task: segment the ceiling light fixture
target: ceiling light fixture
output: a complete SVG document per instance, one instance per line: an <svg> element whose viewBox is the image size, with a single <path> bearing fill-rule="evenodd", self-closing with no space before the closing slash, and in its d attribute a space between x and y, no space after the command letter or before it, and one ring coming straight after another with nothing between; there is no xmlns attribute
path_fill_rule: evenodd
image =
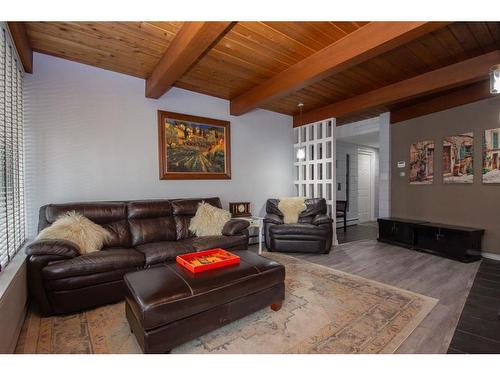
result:
<svg viewBox="0 0 500 375"><path fill-rule="evenodd" d="M500 64L493 66L490 70L490 93L493 94L499 94L500 92Z"/></svg>
<svg viewBox="0 0 500 375"><path fill-rule="evenodd" d="M296 157L298 161L304 160L306 156L305 149L305 147L301 147L301 142L302 138L301 134L302 118L302 111L304 104L302 103L298 103L299 111L299 127L298 131L299 143L299 147L297 150Z"/></svg>

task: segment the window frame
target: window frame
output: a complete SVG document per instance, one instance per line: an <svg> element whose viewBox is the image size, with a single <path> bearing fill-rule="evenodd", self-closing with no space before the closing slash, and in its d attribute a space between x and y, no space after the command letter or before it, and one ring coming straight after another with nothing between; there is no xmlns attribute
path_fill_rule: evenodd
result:
<svg viewBox="0 0 500 375"><path fill-rule="evenodd" d="M26 218L24 154L24 115L23 82L24 69L21 63L7 25L5 22L0 22L0 152L0 272L2 272L23 246L26 241Z"/></svg>

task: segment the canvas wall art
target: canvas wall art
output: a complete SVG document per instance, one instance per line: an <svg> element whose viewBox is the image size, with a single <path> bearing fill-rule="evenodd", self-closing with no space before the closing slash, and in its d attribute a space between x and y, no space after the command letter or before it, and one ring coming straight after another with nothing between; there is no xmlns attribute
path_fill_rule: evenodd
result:
<svg viewBox="0 0 500 375"><path fill-rule="evenodd" d="M443 141L443 183L473 183L473 143L474 137L472 132L471 132L458 135L445 137Z"/></svg>
<svg viewBox="0 0 500 375"><path fill-rule="evenodd" d="M500 183L500 149L499 144L500 128L493 129L489 129L485 130L484 134L483 145L483 158L482 179L483 183Z"/></svg>
<svg viewBox="0 0 500 375"><path fill-rule="evenodd" d="M409 165L410 169L410 184L433 184L434 162L434 141L420 141L410 145L410 161Z"/></svg>
<svg viewBox="0 0 500 375"><path fill-rule="evenodd" d="M225 121L164 111L158 111L160 179L231 179L230 158L230 123Z"/></svg>

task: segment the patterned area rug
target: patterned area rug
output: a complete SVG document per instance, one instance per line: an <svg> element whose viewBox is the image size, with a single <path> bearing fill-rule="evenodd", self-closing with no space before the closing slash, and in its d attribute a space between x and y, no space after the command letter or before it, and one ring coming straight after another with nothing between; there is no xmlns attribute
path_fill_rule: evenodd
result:
<svg viewBox="0 0 500 375"><path fill-rule="evenodd" d="M286 266L286 297L281 311L275 312L266 308L176 348L171 353L389 353L393 353L429 313L438 301L429 297L393 287L285 255L267 252L265 256L278 261ZM42 318L33 311L29 312L16 349L16 353L141 353L140 349L130 331L124 312L124 302L72 315Z"/></svg>

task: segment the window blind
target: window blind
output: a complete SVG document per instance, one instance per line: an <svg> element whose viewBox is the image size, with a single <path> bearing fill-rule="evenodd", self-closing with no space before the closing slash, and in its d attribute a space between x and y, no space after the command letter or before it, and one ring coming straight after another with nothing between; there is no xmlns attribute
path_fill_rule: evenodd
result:
<svg viewBox="0 0 500 375"><path fill-rule="evenodd" d="M24 187L23 113L22 73L15 49L5 24L0 22L0 142L0 272L20 249L25 241L25 220Z"/></svg>

